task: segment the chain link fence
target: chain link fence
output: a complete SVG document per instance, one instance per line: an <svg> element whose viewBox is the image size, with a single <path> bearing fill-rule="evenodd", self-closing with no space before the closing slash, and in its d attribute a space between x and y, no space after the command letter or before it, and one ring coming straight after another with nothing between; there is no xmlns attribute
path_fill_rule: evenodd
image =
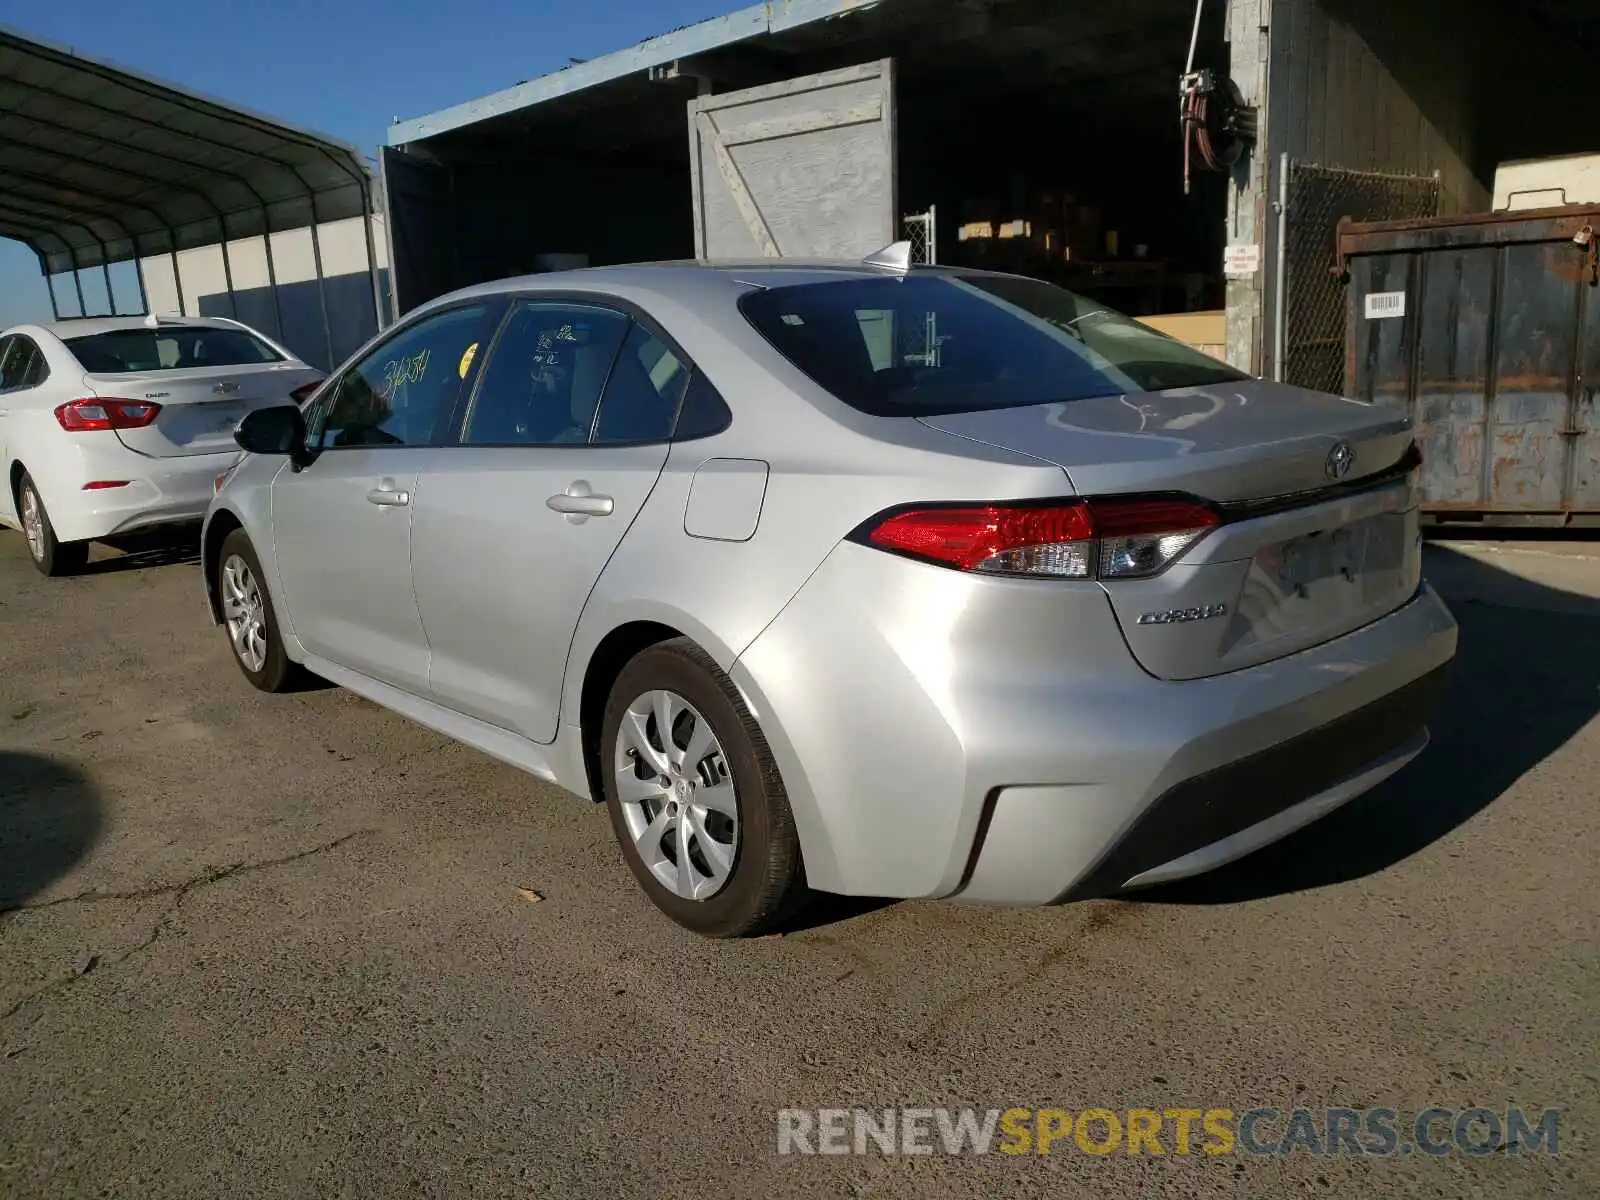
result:
<svg viewBox="0 0 1600 1200"><path fill-rule="evenodd" d="M1419 219L1436 216L1442 191L1438 178L1364 172L1291 161L1289 165L1285 218L1284 292L1283 378L1289 383L1336 394L1345 392L1346 289L1335 272L1337 229L1341 218L1363 221Z"/></svg>
<svg viewBox="0 0 1600 1200"><path fill-rule="evenodd" d="M914 264L931 265L936 261L936 210L932 207L925 213L904 215L902 222L902 237L911 243L911 260Z"/></svg>

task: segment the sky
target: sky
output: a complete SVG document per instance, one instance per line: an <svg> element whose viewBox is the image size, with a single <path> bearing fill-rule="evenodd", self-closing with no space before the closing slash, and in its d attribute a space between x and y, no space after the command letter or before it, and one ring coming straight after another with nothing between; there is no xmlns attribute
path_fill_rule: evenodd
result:
<svg viewBox="0 0 1600 1200"><path fill-rule="evenodd" d="M53 4L0 0L0 22L23 33L354 144L371 157L393 119L416 118L550 72L576 58L589 59L677 27L742 7L749 0L227 0L71 0ZM34 255L20 244L0 238L0 327L51 317L49 298ZM137 292L131 269L112 270L119 311L137 307ZM89 311L106 311L105 285L98 270L82 276ZM64 313L76 310L70 277L57 282Z"/></svg>

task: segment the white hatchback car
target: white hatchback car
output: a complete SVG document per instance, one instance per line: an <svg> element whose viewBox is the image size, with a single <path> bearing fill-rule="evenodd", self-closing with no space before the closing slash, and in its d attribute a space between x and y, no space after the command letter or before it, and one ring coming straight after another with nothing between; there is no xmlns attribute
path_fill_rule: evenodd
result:
<svg viewBox="0 0 1600 1200"><path fill-rule="evenodd" d="M148 317L76 319L49 325L22 325L0 333L0 464L6 472L0 494L0 525L23 530L34 565L46 575L68 574L85 564L89 541L159 525L200 521L214 492L214 480L239 460L232 430L249 410L301 400L321 381L321 373L257 331L228 319Z"/></svg>

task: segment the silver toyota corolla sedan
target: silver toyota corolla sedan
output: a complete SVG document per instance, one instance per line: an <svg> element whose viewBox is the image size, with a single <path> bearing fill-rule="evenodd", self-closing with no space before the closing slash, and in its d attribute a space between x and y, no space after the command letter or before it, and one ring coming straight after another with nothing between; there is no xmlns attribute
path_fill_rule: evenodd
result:
<svg viewBox="0 0 1600 1200"><path fill-rule="evenodd" d="M1029 905L1104 895L1203 872L1284 836L1377 784L1420 753L1457 635L1451 615L1421 578L1417 448L1399 410L1260 382L1083 298L1030 278L955 269L905 269L890 255L860 263L667 264L549 274L482 285L433 301L372 341L303 405L255 411L238 428L244 459L219 482L202 541L210 608L251 684L278 692L305 669L582 796L605 800L625 859L652 902L684 926L714 936L751 934L784 919L807 891Z"/></svg>

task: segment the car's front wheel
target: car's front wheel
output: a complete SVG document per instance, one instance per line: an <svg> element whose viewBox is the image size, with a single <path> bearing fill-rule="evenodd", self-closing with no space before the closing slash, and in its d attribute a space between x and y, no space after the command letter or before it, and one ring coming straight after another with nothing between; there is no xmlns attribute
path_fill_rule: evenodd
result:
<svg viewBox="0 0 1600 1200"><path fill-rule="evenodd" d="M601 745L604 796L626 861L648 896L664 913L691 930L712 937L750 936L764 931L792 912L805 893L800 846L783 784L764 737L732 683L703 650L687 639L675 639L644 650L623 669L612 689L602 722Z"/></svg>
<svg viewBox="0 0 1600 1200"><path fill-rule="evenodd" d="M254 547L244 529L236 529L225 537L217 557L217 593L220 599L223 619L235 661L251 684L264 692L289 691L298 681L301 669L287 657L275 613Z"/></svg>
<svg viewBox="0 0 1600 1200"><path fill-rule="evenodd" d="M87 562L88 542L63 542L58 539L46 508L30 475L24 472L20 478L17 497L19 517L30 557L37 570L47 576L62 576L81 571Z"/></svg>

